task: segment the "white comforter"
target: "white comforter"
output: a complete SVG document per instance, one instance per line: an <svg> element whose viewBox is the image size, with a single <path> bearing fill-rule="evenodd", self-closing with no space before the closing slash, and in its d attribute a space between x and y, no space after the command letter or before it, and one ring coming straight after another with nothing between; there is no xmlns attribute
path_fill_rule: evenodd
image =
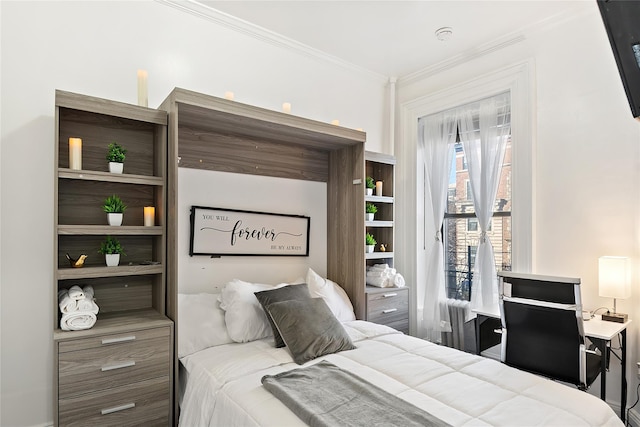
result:
<svg viewBox="0 0 640 427"><path fill-rule="evenodd" d="M622 426L622 422L605 402L585 392L511 368L496 361L430 343L377 324L354 320L344 325L358 349L327 356L311 361L309 365L325 359L404 399L455 426L488 425L517 426L570 426L575 425ZM181 406L180 425L184 427L209 426L305 426L303 422L260 385L262 376L297 368L287 350L274 348L271 339L241 344L230 344L209 348L182 359L183 364L188 372L188 380Z"/></svg>

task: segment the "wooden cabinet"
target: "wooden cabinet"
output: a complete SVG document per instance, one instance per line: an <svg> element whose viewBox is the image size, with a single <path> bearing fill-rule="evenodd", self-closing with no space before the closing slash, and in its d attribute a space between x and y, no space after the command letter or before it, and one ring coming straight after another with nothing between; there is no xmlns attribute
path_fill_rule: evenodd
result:
<svg viewBox="0 0 640 427"><path fill-rule="evenodd" d="M54 273L56 288L54 292L54 421L60 425L87 425L168 424L172 416L170 401L172 397L173 322L166 317L166 188L167 112L61 91L56 91L56 112L54 202ZM95 325L89 329L64 332L60 327L61 314L58 306L57 293L74 285L93 287L99 311ZM125 254L117 267L106 267L104 255L99 253L101 242L108 236L114 236L122 244ZM122 226L109 226L102 208L105 198L117 194L126 206ZM123 174L110 174L106 157L108 145L115 141L127 150ZM71 164L69 138L81 138L81 165ZM145 226L143 210L147 205L155 208L154 226ZM82 254L88 255L82 268L72 268L66 254L75 259Z"/></svg>
<svg viewBox="0 0 640 427"><path fill-rule="evenodd" d="M409 292L408 288L380 288L368 287L366 292L367 302L367 320L373 322L386 325L403 332L409 334L408 304Z"/></svg>
<svg viewBox="0 0 640 427"><path fill-rule="evenodd" d="M366 233L371 234L377 242L373 252L365 253L365 263L367 268L374 265L385 264L390 268L394 268L395 212L395 157L388 155L367 151L365 151L365 169L366 177L371 177L375 182L381 181L382 194L377 194L375 189L373 195L365 195L365 204L374 204L377 209L373 220L365 222ZM365 290L366 296L366 320L387 325L408 333L408 304L409 292L408 288L381 288L367 285Z"/></svg>

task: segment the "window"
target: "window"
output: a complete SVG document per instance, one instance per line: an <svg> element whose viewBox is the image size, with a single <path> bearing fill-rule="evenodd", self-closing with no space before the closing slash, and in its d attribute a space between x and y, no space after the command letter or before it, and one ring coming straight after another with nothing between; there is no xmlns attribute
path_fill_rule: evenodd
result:
<svg viewBox="0 0 640 427"><path fill-rule="evenodd" d="M450 175L447 205L443 227L443 231L445 251L445 273L448 298L469 300L473 267L478 243L481 237L481 230L476 216L470 187L469 174L462 144L458 140L455 144L455 154ZM491 241L495 255L496 267L498 271L511 270L511 138L509 138L506 148L492 217L487 232L487 237Z"/></svg>

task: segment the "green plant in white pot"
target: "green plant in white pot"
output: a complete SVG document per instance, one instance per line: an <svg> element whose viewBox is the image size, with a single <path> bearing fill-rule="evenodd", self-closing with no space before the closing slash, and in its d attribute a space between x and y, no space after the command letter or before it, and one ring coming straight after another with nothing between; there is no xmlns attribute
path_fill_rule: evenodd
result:
<svg viewBox="0 0 640 427"><path fill-rule="evenodd" d="M366 253L370 253L374 252L375 246L377 242L373 235L369 233L366 233L365 239L366 249Z"/></svg>
<svg viewBox="0 0 640 427"><path fill-rule="evenodd" d="M108 221L109 225L114 226L119 226L122 224L123 214L127 207L120 198L120 197L114 194L108 197L104 202L103 209L107 214Z"/></svg>
<svg viewBox="0 0 640 427"><path fill-rule="evenodd" d="M373 190L375 187L375 182L373 178L369 176L367 176L365 180L366 191L366 195L370 196L373 195Z"/></svg>
<svg viewBox="0 0 640 427"><path fill-rule="evenodd" d="M111 236L106 236L105 240L101 244L101 246L98 252L105 255L105 261L107 266L111 267L119 265L120 257L122 255L126 255L123 250L123 248L120 243L117 239Z"/></svg>
<svg viewBox="0 0 640 427"><path fill-rule="evenodd" d="M122 147L117 143L116 142L108 144L108 151L106 157L109 163L109 171L112 173L123 173L123 166L126 155L127 150Z"/></svg>
<svg viewBox="0 0 640 427"><path fill-rule="evenodd" d="M366 221L373 221L375 213L377 213L377 207L375 204L367 202L365 207Z"/></svg>

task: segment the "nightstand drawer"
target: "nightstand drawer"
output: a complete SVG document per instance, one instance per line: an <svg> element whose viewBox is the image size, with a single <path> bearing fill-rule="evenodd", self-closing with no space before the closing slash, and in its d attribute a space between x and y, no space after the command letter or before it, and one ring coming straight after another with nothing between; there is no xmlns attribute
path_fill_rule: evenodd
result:
<svg viewBox="0 0 640 427"><path fill-rule="evenodd" d="M169 426L170 393L169 380L168 374L167 376L124 386L84 395L73 398L59 400L59 415L58 426L131 426L135 425L154 426Z"/></svg>
<svg viewBox="0 0 640 427"><path fill-rule="evenodd" d="M389 289L382 292L366 292L367 302L367 320L373 322L383 324L408 333L408 289Z"/></svg>
<svg viewBox="0 0 640 427"><path fill-rule="evenodd" d="M59 384L58 395L60 399L66 398L108 388L115 387L162 376L168 376L170 371L170 328L157 328L141 334L137 331L127 334L87 338L74 343L74 347L84 349L59 353L59 363L58 374ZM69 342L60 343L61 347ZM100 346L92 346L100 342Z"/></svg>

